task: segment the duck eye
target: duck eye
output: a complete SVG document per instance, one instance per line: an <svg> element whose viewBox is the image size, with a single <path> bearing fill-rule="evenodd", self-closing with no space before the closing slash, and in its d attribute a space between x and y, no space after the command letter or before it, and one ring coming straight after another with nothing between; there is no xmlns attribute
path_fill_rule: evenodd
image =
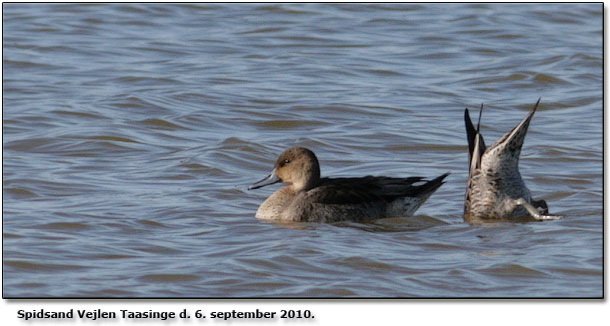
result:
<svg viewBox="0 0 610 326"><path fill-rule="evenodd" d="M290 162L290 160L288 159L286 159L282 162L285 164L291 163Z"/></svg>

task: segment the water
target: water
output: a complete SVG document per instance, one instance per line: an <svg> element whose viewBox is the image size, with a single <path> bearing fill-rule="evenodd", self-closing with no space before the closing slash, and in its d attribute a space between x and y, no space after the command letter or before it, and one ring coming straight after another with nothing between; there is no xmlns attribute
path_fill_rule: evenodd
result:
<svg viewBox="0 0 610 326"><path fill-rule="evenodd" d="M5 297L596 297L602 296L603 187L602 4L22 4L3 4L3 293ZM433 177L448 171L453 173L414 217L385 219L365 224L274 224L255 219L257 206L278 187L247 191L245 187L268 174L277 155L293 144L308 147L319 156L323 175L346 176L376 175ZM541 97L541 106L533 119L522 153L521 172L535 197L546 199L552 213L569 216L563 220L541 223L501 223L484 226L469 226L462 219L468 156L462 110L487 105L481 128L489 144L516 125Z"/></svg>

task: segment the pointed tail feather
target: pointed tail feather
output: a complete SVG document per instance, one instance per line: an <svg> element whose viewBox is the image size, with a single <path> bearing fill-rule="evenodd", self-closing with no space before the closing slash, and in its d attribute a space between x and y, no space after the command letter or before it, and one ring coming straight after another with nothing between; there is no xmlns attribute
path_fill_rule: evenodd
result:
<svg viewBox="0 0 610 326"><path fill-rule="evenodd" d="M538 107L540 101L540 97L531 112L516 126L509 132L502 137L495 143L493 147L503 148L501 151L502 155L510 155L517 159L514 161L518 162L519 155L527 133L530 122L534 115Z"/></svg>
<svg viewBox="0 0 610 326"><path fill-rule="evenodd" d="M424 196L429 195L436 191L441 185L445 183L443 180L451 173L446 173L442 175L431 180L420 186L416 186L416 191L418 196Z"/></svg>
<svg viewBox="0 0 610 326"><path fill-rule="evenodd" d="M474 140L477 133L477 131L472 123L469 113L468 109L465 109L464 114L464 118L467 135L467 139L469 148L469 163L472 159L472 155L474 148Z"/></svg>
<svg viewBox="0 0 610 326"><path fill-rule="evenodd" d="M483 108L483 103L481 106L478 122L476 130L470 118L468 109L465 109L464 118L466 128L468 144L469 144L469 157L470 173L474 169L480 167L480 163L481 157L485 151L486 147L483 137L480 132L480 124Z"/></svg>

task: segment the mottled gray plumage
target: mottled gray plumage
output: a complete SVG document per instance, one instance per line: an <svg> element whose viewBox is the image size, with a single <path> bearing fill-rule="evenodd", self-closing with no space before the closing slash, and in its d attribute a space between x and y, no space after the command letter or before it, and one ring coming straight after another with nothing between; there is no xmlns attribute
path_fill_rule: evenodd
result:
<svg viewBox="0 0 610 326"><path fill-rule="evenodd" d="M334 222L346 220L361 221L387 217L395 217L412 215L426 200L431 194L443 184L443 180L448 174L440 176L430 181L426 181L421 177L398 178L369 176L357 178L320 178L319 162L312 151L299 147L291 147L280 155L270 176L251 186L250 190L278 182L283 182L291 184L277 191L262 203L257 211L256 218L298 222ZM424 183L419 186L415 183Z"/></svg>
<svg viewBox="0 0 610 326"><path fill-rule="evenodd" d="M478 124L476 130L472 122L467 108L464 116L469 147L469 178L465 202L464 217L467 222L481 222L486 220L513 219L523 218L539 220L559 218L558 216L548 215L548 208L544 200L534 200L531 195L522 178L518 167L520 152L531 120L539 104L540 98L531 112L515 127L501 138L491 147L486 147L483 137L480 133L480 118L483 109L482 105Z"/></svg>

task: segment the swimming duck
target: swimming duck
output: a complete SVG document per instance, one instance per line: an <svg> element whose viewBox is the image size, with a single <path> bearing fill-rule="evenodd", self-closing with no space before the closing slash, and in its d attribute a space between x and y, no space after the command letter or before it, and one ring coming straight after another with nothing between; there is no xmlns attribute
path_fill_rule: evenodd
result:
<svg viewBox="0 0 610 326"><path fill-rule="evenodd" d="M289 185L277 191L264 201L256 212L256 217L262 219L270 219L288 222L335 222L347 220L362 221L380 218L412 215L442 184L448 173L429 181L421 177L398 178L369 176L353 178L321 178L318 160L313 152L303 147L291 147L284 151L278 158L270 175L262 180L252 185L247 189L255 189L280 182L288 183Z"/></svg>
<svg viewBox="0 0 610 326"><path fill-rule="evenodd" d="M483 107L482 105L476 130L469 116L468 108L465 112L464 117L469 147L469 177L464 210L464 219L470 223L482 222L486 220L513 220L518 219L551 220L561 218L561 216L549 214L546 201L533 199L521 176L518 167L520 152L531 120L539 104L539 98L532 111L515 127L501 138L491 147L486 147L483 137L480 132L480 123Z"/></svg>

